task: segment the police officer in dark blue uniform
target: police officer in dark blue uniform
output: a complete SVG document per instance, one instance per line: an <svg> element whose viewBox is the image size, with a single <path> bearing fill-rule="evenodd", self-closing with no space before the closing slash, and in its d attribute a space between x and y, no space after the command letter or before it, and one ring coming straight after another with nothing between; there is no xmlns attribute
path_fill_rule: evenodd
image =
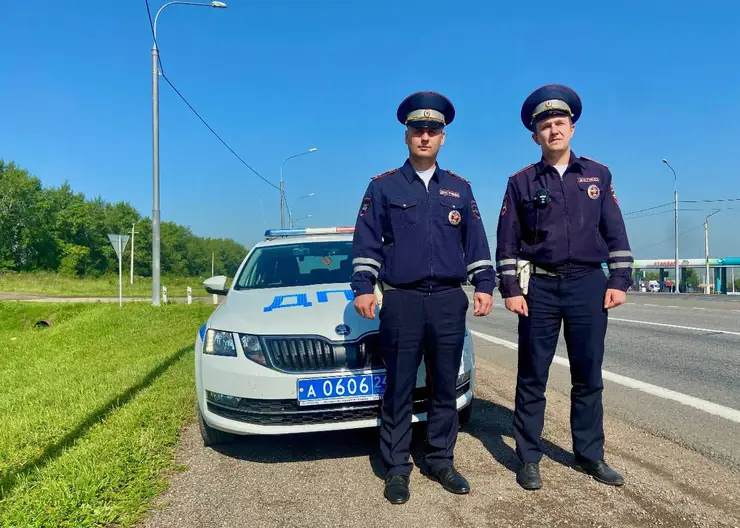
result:
<svg viewBox="0 0 740 528"><path fill-rule="evenodd" d="M445 127L453 121L456 110L447 98L435 92L418 92L402 101L397 111L397 119L406 126L405 139L409 154L403 166L374 177L367 187L356 221L352 253L354 306L363 317L374 318L376 305L375 287L383 291L379 319L379 338L388 377L381 412L380 445L382 460L386 468L385 496L391 503L405 503L409 496L412 395L422 354L426 363L430 396L427 424L427 460L428 474L450 492L464 494L469 492L469 483L453 466L453 454L459 423L456 402L456 384L464 341L465 323L469 300L461 285L469 279L475 287L473 312L477 316L489 315L492 307L495 273L480 212L469 182L437 165L437 154L445 138Z"/></svg>
<svg viewBox="0 0 740 528"><path fill-rule="evenodd" d="M518 338L518 371L515 403L514 432L517 453L522 463L516 479L524 489L540 489L539 462L542 456L541 437L544 422L545 392L549 369L555 353L562 321L571 370L571 426L575 468L606 484L623 485L623 477L604 462L604 443L601 370L609 309L624 303L627 291L632 282L632 255L609 169L601 163L572 153L570 141L582 109L581 98L571 89L561 85L548 85L535 90L525 101L521 110L521 120L543 152L540 161L524 168L509 178L498 223L496 257L500 291L507 309L519 315ZM608 264L609 277L601 269L604 262Z"/></svg>

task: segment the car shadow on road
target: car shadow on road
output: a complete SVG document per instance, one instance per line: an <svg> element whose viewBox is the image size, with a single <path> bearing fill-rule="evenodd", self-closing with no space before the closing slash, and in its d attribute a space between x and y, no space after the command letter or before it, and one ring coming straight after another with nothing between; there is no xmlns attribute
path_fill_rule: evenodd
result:
<svg viewBox="0 0 740 528"><path fill-rule="evenodd" d="M520 463L515 451L503 438L507 437L513 445L513 410L492 401L476 397L473 401L473 410L470 422L462 428L461 432L467 433L478 439L491 454L497 462L512 472L518 471ZM557 463L570 467L573 462L573 455L559 446L543 438L542 442L544 455Z"/></svg>
<svg viewBox="0 0 740 528"><path fill-rule="evenodd" d="M378 452L379 432L377 428L363 428L363 429L268 436L249 436L239 437L231 444L213 446L213 449L222 454L236 459L259 463L272 464L363 457L367 457L375 474L379 476L384 473Z"/></svg>
<svg viewBox="0 0 740 528"><path fill-rule="evenodd" d="M353 430L268 436L250 436L238 437L233 443L212 447L219 453L236 459L260 463L271 464L366 457L375 476L381 480L386 476L379 451L379 428L364 428ZM515 473L519 468L519 461L513 448L504 441L504 437L513 438L513 410L486 399L477 398L473 400L473 410L470 422L461 428L461 433L466 433L479 440L499 464ZM411 447L411 459L416 467L425 474L426 468L424 457L426 440L426 423L414 424ZM572 466L573 454L543 438L544 455L556 462L566 466Z"/></svg>

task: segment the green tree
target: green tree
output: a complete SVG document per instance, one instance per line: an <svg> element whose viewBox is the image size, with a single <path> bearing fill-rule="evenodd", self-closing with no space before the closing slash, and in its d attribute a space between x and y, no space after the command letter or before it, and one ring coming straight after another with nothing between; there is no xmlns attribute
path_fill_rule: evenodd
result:
<svg viewBox="0 0 740 528"><path fill-rule="evenodd" d="M99 197L88 199L81 193L75 193L67 182L56 188L43 188L39 179L14 164L0 160L0 270L27 271L44 270L79 276L117 273L117 258L107 236L109 233L130 234L132 226L136 225L134 261L135 275L151 277L151 219L141 216L135 208L126 202L109 203ZM210 239L197 236L188 228L172 222L163 222L161 232L162 275L210 276L211 262L215 258L215 273L233 274L247 252L245 247L230 239ZM130 259L131 245L130 241L122 258Z"/></svg>

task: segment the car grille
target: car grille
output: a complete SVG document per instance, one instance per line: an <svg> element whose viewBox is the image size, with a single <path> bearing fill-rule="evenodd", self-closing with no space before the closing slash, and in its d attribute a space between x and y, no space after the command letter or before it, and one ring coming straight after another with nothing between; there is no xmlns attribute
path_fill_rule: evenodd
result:
<svg viewBox="0 0 740 528"><path fill-rule="evenodd" d="M260 338L268 359L268 363L273 369L289 373L334 370L357 369L383 367L380 355L378 334L374 333L366 336L357 342L347 343L337 343L318 336L290 337L283 336Z"/></svg>
<svg viewBox="0 0 740 528"><path fill-rule="evenodd" d="M209 401L207 405L210 412L228 419L258 425L300 425L321 424L378 418L382 401L342 403L326 405L309 409L299 406L296 400L292 399L276 400L265 400L241 398L240 402L238 407L229 407L217 404ZM414 414L427 412L429 392L427 387L413 389L412 393L413 409ZM458 398L468 391L470 387L469 381L457 388L456 394Z"/></svg>

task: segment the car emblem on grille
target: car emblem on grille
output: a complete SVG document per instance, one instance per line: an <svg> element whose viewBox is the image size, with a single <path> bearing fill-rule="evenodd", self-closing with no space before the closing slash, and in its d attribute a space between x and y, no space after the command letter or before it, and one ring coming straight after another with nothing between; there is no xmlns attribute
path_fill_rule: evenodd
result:
<svg viewBox="0 0 740 528"><path fill-rule="evenodd" d="M349 326L344 324L340 324L335 327L335 331L337 335L344 336L348 335L352 332Z"/></svg>

